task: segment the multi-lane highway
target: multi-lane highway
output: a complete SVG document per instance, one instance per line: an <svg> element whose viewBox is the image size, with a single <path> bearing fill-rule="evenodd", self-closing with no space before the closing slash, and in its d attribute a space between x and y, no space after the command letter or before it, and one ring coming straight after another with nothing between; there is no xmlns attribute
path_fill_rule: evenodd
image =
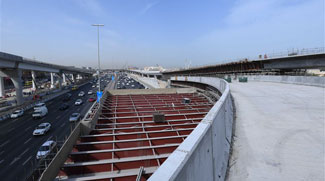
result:
<svg viewBox="0 0 325 181"><path fill-rule="evenodd" d="M63 103L62 99L64 95L58 97L46 103L49 113L41 119L35 120L32 117L32 109L24 113L22 117L5 121L0 123L0 180L6 180L10 181L19 180L25 180L25 179L37 165L36 154L40 146L47 140L54 140L63 141L65 137L69 136L71 129L74 123L70 123L69 120L70 115L75 112L85 115L93 103L88 102L89 95L87 93L90 89L95 93L97 88L92 88L92 84L88 83L75 91L71 91L72 96L68 103L70 107L65 110L59 110L59 108ZM39 124L45 122L49 122L52 126L50 131L45 136L32 136L33 131ZM74 105L76 99L79 98L83 100L83 104L79 106ZM82 97L78 97L78 93L83 90L86 94Z"/></svg>

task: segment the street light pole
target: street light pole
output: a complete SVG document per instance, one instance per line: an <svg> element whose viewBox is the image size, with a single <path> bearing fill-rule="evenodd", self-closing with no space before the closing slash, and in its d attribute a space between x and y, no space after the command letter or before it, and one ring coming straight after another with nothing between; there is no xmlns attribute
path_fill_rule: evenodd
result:
<svg viewBox="0 0 325 181"><path fill-rule="evenodd" d="M98 40L98 83L99 89L98 89L100 93L101 91L100 87L101 89L100 81L100 57L99 42L99 28L100 26L104 26L104 24L94 24L91 26L97 26L97 30Z"/></svg>

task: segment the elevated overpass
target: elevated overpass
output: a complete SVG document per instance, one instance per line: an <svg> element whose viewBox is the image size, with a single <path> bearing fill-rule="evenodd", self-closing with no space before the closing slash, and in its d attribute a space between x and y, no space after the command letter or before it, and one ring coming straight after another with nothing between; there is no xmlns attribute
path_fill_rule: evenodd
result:
<svg viewBox="0 0 325 181"><path fill-rule="evenodd" d="M307 54L299 55L301 54L293 55L288 55L281 57L258 59L251 60L245 59L238 61L228 63L211 65L178 70L176 71L169 71L163 72L163 76L168 78L168 77L180 75L198 75L196 76L217 75L242 74L291 74L295 74L295 72L307 69L325 69L325 54L324 47L315 53L311 54Z"/></svg>
<svg viewBox="0 0 325 181"><path fill-rule="evenodd" d="M10 77L15 87L16 91L16 100L18 105L21 105L23 102L22 89L22 71L30 71L32 75L33 81L33 88L36 88L36 80L35 71L51 73L51 87L55 86L54 85L54 73L59 77L59 85L61 85L62 81L65 82L67 77L73 83L76 75L83 76L90 76L95 72L88 70L74 67L64 66L37 61L29 59L23 57L2 52L0 52L0 97L4 96L5 91L4 90L4 83L3 77ZM71 73L71 80L66 75Z"/></svg>

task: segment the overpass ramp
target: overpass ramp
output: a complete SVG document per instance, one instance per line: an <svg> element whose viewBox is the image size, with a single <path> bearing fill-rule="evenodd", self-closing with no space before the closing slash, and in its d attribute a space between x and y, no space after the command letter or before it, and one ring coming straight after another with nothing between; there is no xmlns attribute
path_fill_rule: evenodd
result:
<svg viewBox="0 0 325 181"><path fill-rule="evenodd" d="M236 109L236 123L235 127L233 151L231 158L228 179L232 181L243 180L324 180L324 144L325 96L325 89L320 87L264 82L256 82L242 83L234 82L230 84L230 89L235 101Z"/></svg>

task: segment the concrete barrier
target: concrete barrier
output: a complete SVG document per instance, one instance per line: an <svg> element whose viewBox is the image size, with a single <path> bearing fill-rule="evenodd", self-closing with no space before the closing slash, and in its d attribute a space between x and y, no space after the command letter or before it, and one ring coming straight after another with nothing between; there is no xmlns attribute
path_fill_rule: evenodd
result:
<svg viewBox="0 0 325 181"><path fill-rule="evenodd" d="M43 181L54 180L56 177L58 173L61 166L67 158L73 147L73 146L79 137L81 128L81 123L79 122L63 145L59 151L55 156L44 172L42 174L40 179L38 180Z"/></svg>
<svg viewBox="0 0 325 181"><path fill-rule="evenodd" d="M153 174L149 179L150 181L163 180L187 180L191 181L202 180L225 180L227 169L230 150L232 132L233 116L233 107L228 83L222 79L209 77L177 77L177 81L183 81L196 82L210 85L218 89L223 94L220 98L201 122L183 142ZM171 80L176 80L176 77L172 77Z"/></svg>
<svg viewBox="0 0 325 181"><path fill-rule="evenodd" d="M321 87L325 87L325 77L309 76L284 76L266 75L245 75L245 77L248 77L248 80L255 81L275 82L284 83L297 84L301 85L305 85Z"/></svg>

